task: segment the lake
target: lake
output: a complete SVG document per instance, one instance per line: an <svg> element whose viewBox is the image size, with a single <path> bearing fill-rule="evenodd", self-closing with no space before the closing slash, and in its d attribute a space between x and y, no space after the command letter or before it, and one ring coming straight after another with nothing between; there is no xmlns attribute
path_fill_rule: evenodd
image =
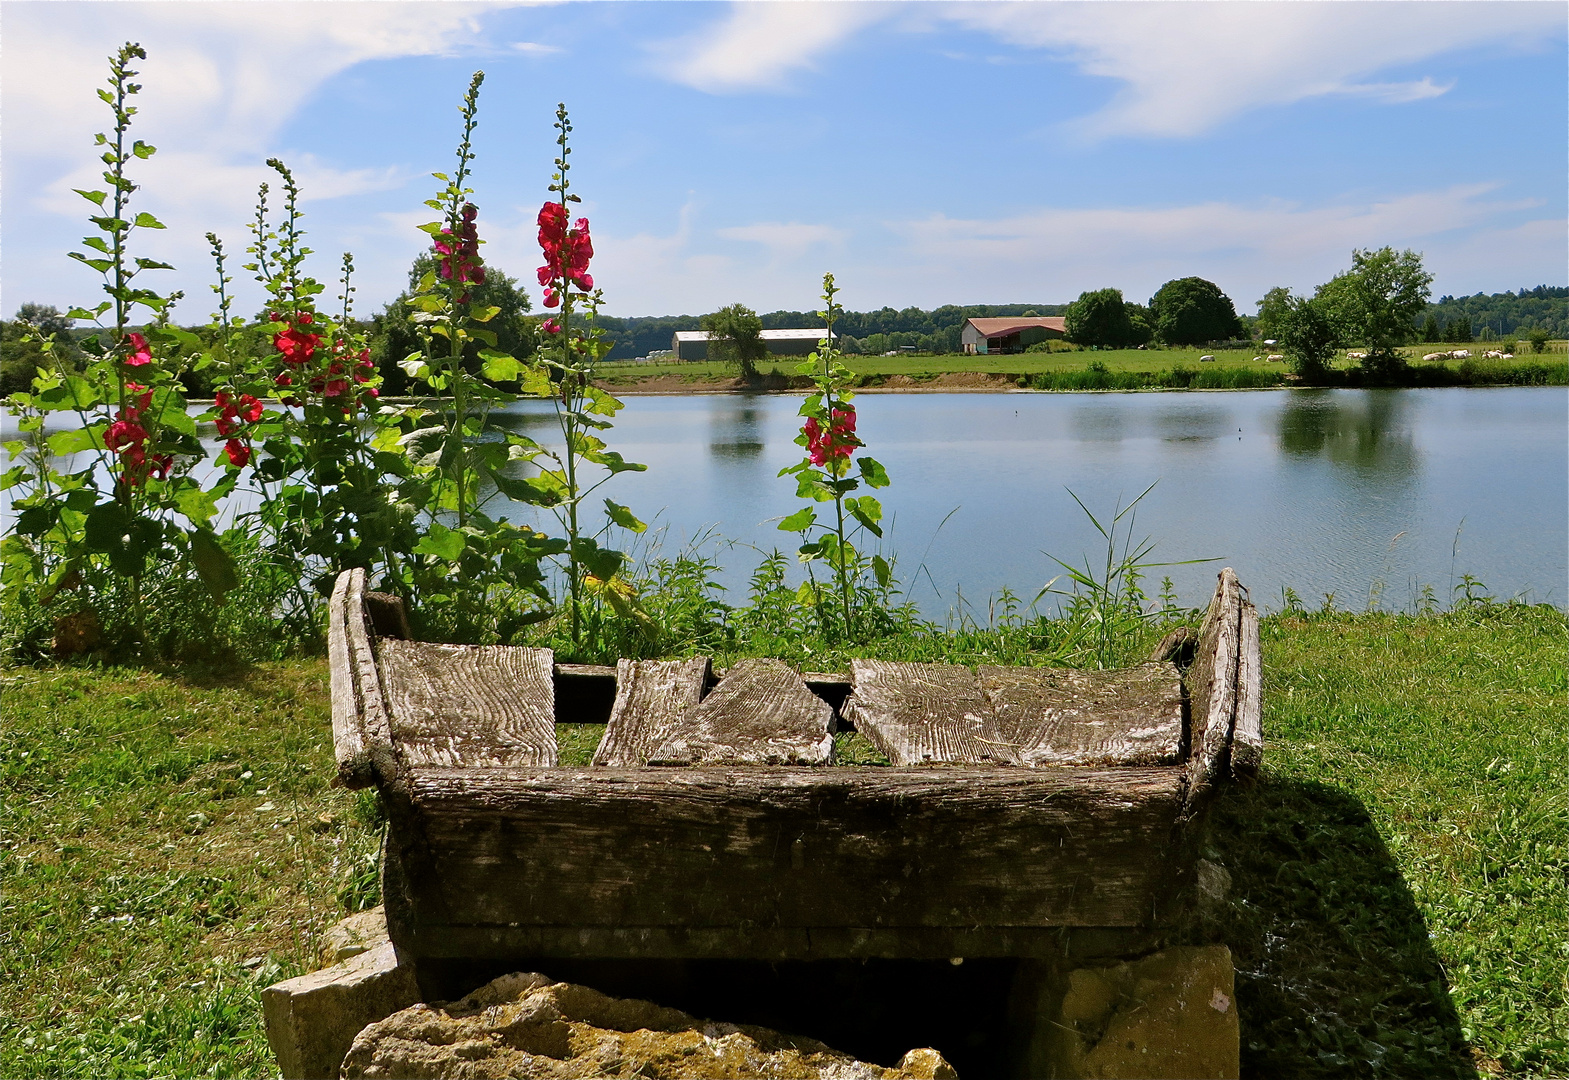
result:
<svg viewBox="0 0 1569 1080"><path fill-rule="evenodd" d="M1337 607L1409 609L1429 585L1442 603L1468 573L1499 597L1564 604L1569 594L1569 393L1562 388L1424 389L1134 393L877 393L858 396L859 431L894 483L880 492L888 532L880 550L894 557L905 592L933 619L962 608L985 623L989 599L1005 587L1028 602L1059 570L1046 553L1074 563L1104 559L1104 547L1069 490L1105 521L1152 484L1133 521L1134 539L1152 538L1156 562L1216 558L1216 563L1152 569L1144 586L1152 597L1169 573L1185 606L1206 602L1219 566L1232 565L1259 605L1278 610L1288 586L1312 607L1332 593ZM800 395L629 396L607 443L649 471L615 478L601 490L651 523L652 546L667 556L692 543L721 566L729 602L744 603L746 581L766 550L794 551L796 536L776 531L776 520L798 509L793 480L775 475L803 454L795 444ZM548 402L513 403L496 419L546 442L555 428ZM540 523L532 507L488 508L520 522ZM13 438L15 421L7 415L0 427Z"/></svg>
<svg viewBox="0 0 1569 1080"><path fill-rule="evenodd" d="M1219 558L1212 564L1151 570L1146 590L1152 595L1169 572L1185 605L1206 601L1219 566L1232 565L1260 605L1279 609L1286 586L1315 607L1330 593L1339 607L1409 608L1428 584L1443 603L1467 573L1496 595L1563 604L1569 593L1569 395L1562 387L1416 390L1305 390L1120 394L974 393L863 394L857 398L860 433L894 482L878 494L892 523L881 550L897 554L896 572L926 615L940 618L961 604L984 622L989 598L1005 587L1028 600L1059 571L1046 552L1076 564L1104 558L1104 546L1068 491L1077 494L1103 521L1154 483L1137 510L1133 536L1156 540L1155 561ZM709 395L628 397L607 442L649 471L615 478L603 491L665 531L658 543L666 555L699 538L718 535L738 545L702 548L723 565L731 602L740 602L759 551L794 548L794 535L777 532L775 521L798 507L792 480L775 474L799 458L797 395ZM512 405L503 421L544 440L553 426L546 403Z"/></svg>

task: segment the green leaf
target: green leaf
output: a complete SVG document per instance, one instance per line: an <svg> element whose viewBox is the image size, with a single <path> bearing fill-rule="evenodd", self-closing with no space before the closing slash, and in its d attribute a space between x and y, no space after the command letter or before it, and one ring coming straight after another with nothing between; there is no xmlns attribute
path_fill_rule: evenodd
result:
<svg viewBox="0 0 1569 1080"><path fill-rule="evenodd" d="M89 552L109 552L120 547L130 525L129 512L117 502L107 502L96 505L88 514L84 526L84 539Z"/></svg>
<svg viewBox="0 0 1569 1080"><path fill-rule="evenodd" d="M867 457L861 457L858 462L859 467L862 477L870 488L882 488L890 485L890 480L883 466L873 458Z"/></svg>
<svg viewBox="0 0 1569 1080"><path fill-rule="evenodd" d="M483 364L483 372L486 378L499 382L507 382L516 381L523 369L521 362L509 354L491 349L482 349L479 354Z"/></svg>
<svg viewBox="0 0 1569 1080"><path fill-rule="evenodd" d="M81 189L72 189L78 194L101 208L104 202L107 197L107 193L102 191L89 191Z"/></svg>
<svg viewBox="0 0 1569 1080"><path fill-rule="evenodd" d="M463 533L448 528L438 522L432 522L427 532L414 547L414 553L434 555L448 562L455 562L462 556L465 545L465 538Z"/></svg>
<svg viewBox="0 0 1569 1080"><path fill-rule="evenodd" d="M621 553L613 550L599 548L598 544L590 538L580 538L572 543L571 550L579 565L590 574L604 581L610 580L619 571L625 560L625 556Z"/></svg>
<svg viewBox="0 0 1569 1080"><path fill-rule="evenodd" d="M778 531L797 532L802 532L816 524L817 519L815 512L809 507L804 507L781 520L778 525Z"/></svg>
<svg viewBox="0 0 1569 1080"><path fill-rule="evenodd" d="M648 465L644 464L626 462L618 452L602 450L593 450L582 454L583 459L605 467L613 474L629 471L646 471Z"/></svg>
<svg viewBox="0 0 1569 1080"><path fill-rule="evenodd" d="M875 577L879 585L884 588L888 588L892 582L892 574L890 565L879 555L873 555L872 562Z"/></svg>
<svg viewBox="0 0 1569 1080"><path fill-rule="evenodd" d="M174 269L174 267L170 264L143 257L138 257L134 260L136 265L140 270L163 269Z"/></svg>
<svg viewBox="0 0 1569 1080"><path fill-rule="evenodd" d="M564 487L547 474L537 478L517 478L492 470L490 475L498 490L509 499L530 505L551 506L559 504L564 496Z"/></svg>
<svg viewBox="0 0 1569 1080"><path fill-rule="evenodd" d="M78 428L62 431L48 437L47 443L51 453L61 457L94 449L98 444L105 426L101 424L85 428Z"/></svg>
<svg viewBox="0 0 1569 1080"><path fill-rule="evenodd" d="M476 322L483 323L488 322L501 312L501 308L497 306L486 306L471 309L469 313L471 319Z"/></svg>
<svg viewBox="0 0 1569 1080"><path fill-rule="evenodd" d="M877 500L870 496L859 497L845 500L845 506L862 526L879 538L883 535L880 525L882 510Z"/></svg>
<svg viewBox="0 0 1569 1080"><path fill-rule="evenodd" d="M191 558L199 576L217 603L222 604L226 595L241 586L235 562L211 529L199 528L189 533Z"/></svg>
<svg viewBox="0 0 1569 1080"><path fill-rule="evenodd" d="M78 376L73 375L67 377L62 383L38 394L37 401L45 410L58 410L62 409L83 410L92 408L103 402L98 390L86 380Z"/></svg>
<svg viewBox="0 0 1569 1080"><path fill-rule="evenodd" d="M194 526L203 527L207 525L218 510L217 500L212 493L193 485L182 489L176 494L174 500L179 512L188 518ZM195 552L194 546L196 534L193 532L193 556Z"/></svg>
<svg viewBox="0 0 1569 1080"><path fill-rule="evenodd" d="M629 509L606 498L605 503L607 516L614 524L640 534L646 530L647 525L636 517Z"/></svg>
<svg viewBox="0 0 1569 1080"><path fill-rule="evenodd" d="M134 221L135 226L143 228L162 229L167 227L153 215L146 212L140 212L136 217Z"/></svg>
<svg viewBox="0 0 1569 1080"><path fill-rule="evenodd" d="M156 147L146 143L141 140L136 140L133 145L132 152L137 158L144 159L150 158L156 151Z"/></svg>

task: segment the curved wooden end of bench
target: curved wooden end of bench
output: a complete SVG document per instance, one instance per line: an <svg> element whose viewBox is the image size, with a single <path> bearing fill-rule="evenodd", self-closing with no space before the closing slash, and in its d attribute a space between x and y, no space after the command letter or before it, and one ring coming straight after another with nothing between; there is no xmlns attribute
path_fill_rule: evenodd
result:
<svg viewBox="0 0 1569 1080"><path fill-rule="evenodd" d="M367 626L365 570L357 568L340 573L329 604L329 652L333 738L339 784L351 788L365 788L383 779L378 761L392 761L390 728L379 681L370 631Z"/></svg>
<svg viewBox="0 0 1569 1080"><path fill-rule="evenodd" d="M1196 813L1218 782L1227 778L1248 779L1257 773L1262 757L1260 697L1261 664L1257 613L1232 569L1228 567L1219 572L1217 587L1199 633L1197 647L1186 679L1189 701L1189 750L1186 767L1188 816Z"/></svg>

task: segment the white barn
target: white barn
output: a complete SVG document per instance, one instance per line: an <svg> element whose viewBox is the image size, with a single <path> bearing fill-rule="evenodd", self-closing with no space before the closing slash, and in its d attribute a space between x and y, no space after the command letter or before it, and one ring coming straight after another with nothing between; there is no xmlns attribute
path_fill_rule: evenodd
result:
<svg viewBox="0 0 1569 1080"><path fill-rule="evenodd" d="M813 352L826 333L823 328L762 330L759 336L772 356L802 356ZM671 348L677 360L706 360L709 337L708 331L694 331L677 331L673 335Z"/></svg>

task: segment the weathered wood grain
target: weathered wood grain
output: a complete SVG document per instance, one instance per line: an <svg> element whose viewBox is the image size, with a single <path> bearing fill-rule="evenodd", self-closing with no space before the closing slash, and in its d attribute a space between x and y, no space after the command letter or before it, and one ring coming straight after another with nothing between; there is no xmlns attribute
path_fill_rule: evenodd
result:
<svg viewBox="0 0 1569 1080"><path fill-rule="evenodd" d="M748 659L735 664L700 703L683 714L662 741L647 755L647 765L826 765L833 759L832 707L809 691L799 675L784 662L772 659Z"/></svg>
<svg viewBox="0 0 1569 1080"><path fill-rule="evenodd" d="M1171 661L1180 667L1185 667L1191 663L1198 635L1191 627L1179 626L1166 633L1148 657L1148 661Z"/></svg>
<svg viewBox="0 0 1569 1080"><path fill-rule="evenodd" d="M998 723L975 675L962 665L891 662L856 659L851 662L855 689L841 709L847 720L868 737L893 765L956 764L1017 765L1020 759Z"/></svg>
<svg viewBox="0 0 1569 1080"><path fill-rule="evenodd" d="M1252 603L1243 603L1241 613L1241 629L1239 654L1238 701L1231 742L1231 774L1234 779L1245 780L1255 777L1262 763L1263 739L1261 723L1261 656L1258 613Z"/></svg>
<svg viewBox="0 0 1569 1080"><path fill-rule="evenodd" d="M375 654L367 626L364 606L365 576L363 569L354 568L339 574L329 605L329 654L333 740L339 783L351 788L365 788L380 779L391 780L395 769L391 743L391 730L379 680Z"/></svg>
<svg viewBox="0 0 1569 1080"><path fill-rule="evenodd" d="M1194 659L1187 674L1189 705L1189 747L1186 771L1190 808L1207 795L1215 780L1223 773L1236 711L1238 663L1241 626L1241 591L1234 571L1228 567L1219 572L1217 588L1202 625Z"/></svg>
<svg viewBox="0 0 1569 1080"><path fill-rule="evenodd" d="M708 657L683 661L618 660L616 697L605 733L594 755L593 765L612 767L633 767L643 765L651 752L659 746L676 730L682 716L701 701L711 665Z"/></svg>
<svg viewBox="0 0 1569 1080"><path fill-rule="evenodd" d="M994 710L1002 736L1014 745L1021 763L1029 766L1164 765L1179 761L1183 734L1182 683L1176 667L1167 661L1111 671L983 666L978 669L979 684Z"/></svg>
<svg viewBox="0 0 1569 1080"><path fill-rule="evenodd" d="M419 814L417 829L394 823L388 858L415 852L421 872L401 878L402 902L388 902L395 943L420 955L463 955L477 934L496 949L527 949L550 937L560 947L576 929L595 948L611 949L618 934L632 955L640 946L670 955L774 955L779 948L809 957L812 943L838 939L840 955L948 955L955 933L1074 926L1145 926L1153 917L1162 891L1172 878L1173 828L1181 807L1181 774L1170 768L1039 770L984 768L845 770L759 767L746 769L415 769L408 789Z"/></svg>
<svg viewBox="0 0 1569 1080"><path fill-rule="evenodd" d="M405 766L549 766L557 763L553 697L553 655L550 649L451 645L383 639L378 649L393 737Z"/></svg>
<svg viewBox="0 0 1569 1080"><path fill-rule="evenodd" d="M366 617L378 638L395 637L410 641L413 637L404 604L399 596L389 593L365 591L363 595Z"/></svg>

